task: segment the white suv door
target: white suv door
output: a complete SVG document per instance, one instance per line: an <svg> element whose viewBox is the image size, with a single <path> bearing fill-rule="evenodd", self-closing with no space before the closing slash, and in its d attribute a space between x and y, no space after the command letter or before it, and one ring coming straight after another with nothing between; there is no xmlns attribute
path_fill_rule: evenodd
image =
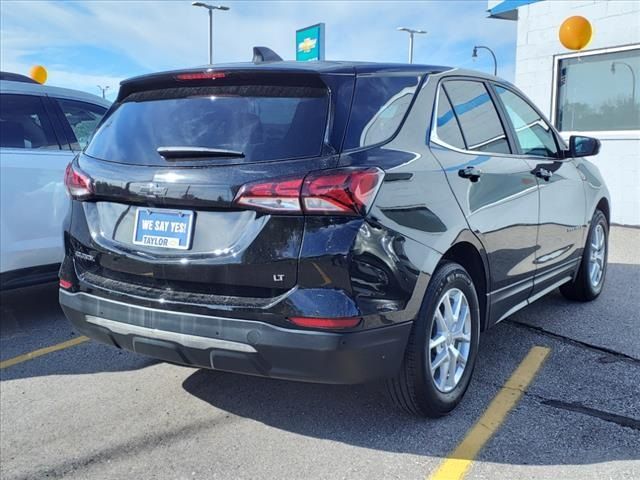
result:
<svg viewBox="0 0 640 480"><path fill-rule="evenodd" d="M59 139L55 132L52 118L45 107L46 97L37 95L2 93L0 99L0 273L37 267L36 273L46 274L48 270L54 271L62 256L61 226L67 207L67 201L62 180L65 168L74 155L66 142Z"/></svg>

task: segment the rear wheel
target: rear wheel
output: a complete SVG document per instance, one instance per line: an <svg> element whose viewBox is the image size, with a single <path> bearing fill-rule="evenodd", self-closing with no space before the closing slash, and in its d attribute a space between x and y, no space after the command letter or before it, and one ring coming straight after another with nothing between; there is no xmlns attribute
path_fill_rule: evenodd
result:
<svg viewBox="0 0 640 480"><path fill-rule="evenodd" d="M464 268L459 264L447 262L438 268L430 281L420 313L415 321L401 368L397 375L386 383L392 400L401 408L410 413L430 417L439 417L447 414L459 403L469 384L475 363L479 344L480 316L476 291L471 278Z"/></svg>
<svg viewBox="0 0 640 480"><path fill-rule="evenodd" d="M602 290L604 283L606 274L608 253L608 233L609 231L607 219L601 210L596 210L592 219L582 259L577 276L572 282L562 285L560 288L561 293L568 299L581 301L591 301L598 297Z"/></svg>

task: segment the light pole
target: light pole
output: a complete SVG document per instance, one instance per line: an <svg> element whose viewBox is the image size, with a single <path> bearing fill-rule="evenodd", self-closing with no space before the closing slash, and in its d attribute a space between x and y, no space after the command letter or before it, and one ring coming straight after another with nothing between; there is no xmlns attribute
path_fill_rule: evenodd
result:
<svg viewBox="0 0 640 480"><path fill-rule="evenodd" d="M484 46L474 46L472 56L472 58L476 58L478 57L477 50L480 49L485 49L489 51L493 58L494 66L494 76L497 76L497 60L495 54L491 48Z"/></svg>
<svg viewBox="0 0 640 480"><path fill-rule="evenodd" d="M213 10L217 10L228 11L230 8L226 6L218 5L210 5L203 2L197 1L192 2L192 6L201 7L208 9L209 23L209 64L213 64Z"/></svg>
<svg viewBox="0 0 640 480"><path fill-rule="evenodd" d="M611 73L614 74L616 73L615 68L616 65L622 65L627 67L631 73L632 85L631 93L632 105L635 105L635 90L636 80L635 73L632 66L625 62L621 61L613 61L611 64Z"/></svg>
<svg viewBox="0 0 640 480"><path fill-rule="evenodd" d="M110 87L111 86L107 86L103 87L99 85L96 86L101 90L103 100L104 99L106 98L106 92Z"/></svg>
<svg viewBox="0 0 640 480"><path fill-rule="evenodd" d="M414 34L426 34L427 31L405 27L398 27L397 30L402 31L409 33L409 64L413 63L413 54Z"/></svg>

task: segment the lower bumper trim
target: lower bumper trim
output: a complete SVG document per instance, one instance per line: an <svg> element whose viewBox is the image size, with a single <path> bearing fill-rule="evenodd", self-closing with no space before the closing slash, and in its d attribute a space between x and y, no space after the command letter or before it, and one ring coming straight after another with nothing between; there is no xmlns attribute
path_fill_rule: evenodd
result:
<svg viewBox="0 0 640 480"><path fill-rule="evenodd" d="M256 349L250 345L237 342L219 339L161 330L139 326L111 320L90 315L85 316L87 322L103 327L116 334L125 335L138 335L147 338L170 341L188 348L203 350L212 348L226 350L249 353L257 353Z"/></svg>
<svg viewBox="0 0 640 480"><path fill-rule="evenodd" d="M60 290L60 303L66 316L80 333L98 341L120 348L151 356L159 359L191 366L266 377L319 383L354 384L391 376L397 373L402 361L412 325L408 322L352 332L326 332L282 327L259 321L157 309L122 302L82 292L74 293Z"/></svg>

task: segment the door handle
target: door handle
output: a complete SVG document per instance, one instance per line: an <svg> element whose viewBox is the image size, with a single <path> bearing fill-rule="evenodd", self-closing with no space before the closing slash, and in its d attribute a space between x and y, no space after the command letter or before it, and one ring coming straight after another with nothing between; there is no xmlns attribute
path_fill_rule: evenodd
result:
<svg viewBox="0 0 640 480"><path fill-rule="evenodd" d="M540 167L535 168L531 173L535 175L538 179L539 178L543 179L548 182L553 174L553 172L547 169Z"/></svg>
<svg viewBox="0 0 640 480"><path fill-rule="evenodd" d="M462 178L468 178L473 183L477 182L482 174L481 170L473 166L468 166L458 171L458 175Z"/></svg>

